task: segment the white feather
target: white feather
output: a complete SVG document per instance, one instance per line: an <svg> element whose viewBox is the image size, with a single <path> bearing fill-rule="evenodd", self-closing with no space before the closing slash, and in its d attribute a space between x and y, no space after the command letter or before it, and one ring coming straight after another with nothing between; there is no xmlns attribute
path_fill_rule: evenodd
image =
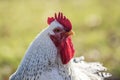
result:
<svg viewBox="0 0 120 80"><path fill-rule="evenodd" d="M24 58L23 59L21 63L16 71L12 76L11 74L10 80L103 80L105 76L106 77L108 77L111 75L109 74L103 73L103 77L101 71L106 71L107 69L100 64L101 63L93 62L85 62L83 56L79 58L75 58L71 60L68 64L64 65L62 63L59 54L57 54L57 49L51 40L49 36L49 34L54 34L53 29L58 26L62 28L64 27L56 21L55 21L51 23L50 26L41 32L30 45L30 46L27 51Z"/></svg>

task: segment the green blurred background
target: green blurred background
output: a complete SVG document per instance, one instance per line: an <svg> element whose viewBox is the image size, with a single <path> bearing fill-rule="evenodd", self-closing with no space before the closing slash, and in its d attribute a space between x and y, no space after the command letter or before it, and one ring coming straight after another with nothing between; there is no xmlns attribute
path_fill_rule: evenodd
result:
<svg viewBox="0 0 120 80"><path fill-rule="evenodd" d="M76 56L85 56L86 60L89 61L98 61L103 62L104 66L108 67L108 71L113 75L111 80L117 80L114 78L119 78L120 74L120 0L0 0L0 80L8 80L8 77L15 71L24 55L26 50L30 43L34 38L40 31L48 26L46 21L48 16L53 16L55 12L59 12L60 11L64 13L71 21L73 25L73 29L75 33L73 37L73 41L76 51Z"/></svg>

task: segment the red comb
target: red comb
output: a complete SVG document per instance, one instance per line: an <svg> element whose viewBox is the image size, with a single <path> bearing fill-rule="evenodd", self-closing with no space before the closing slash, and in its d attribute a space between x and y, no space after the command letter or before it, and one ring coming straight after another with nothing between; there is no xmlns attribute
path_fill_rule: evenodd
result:
<svg viewBox="0 0 120 80"><path fill-rule="evenodd" d="M57 16L56 12L54 17L48 17L47 23L50 24L52 23L50 22L54 22L52 21L56 20L61 24L63 25L66 30L66 31L70 31L72 28L72 26L70 20L68 19L64 16L63 17L63 13L59 12Z"/></svg>

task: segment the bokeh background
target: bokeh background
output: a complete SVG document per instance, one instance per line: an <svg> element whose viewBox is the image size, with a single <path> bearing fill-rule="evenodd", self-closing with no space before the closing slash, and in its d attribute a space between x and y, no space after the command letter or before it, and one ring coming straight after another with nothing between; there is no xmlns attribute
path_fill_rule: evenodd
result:
<svg viewBox="0 0 120 80"><path fill-rule="evenodd" d="M53 16L55 12L62 12L71 20L75 34L73 37L73 41L76 51L76 56L85 56L86 60L89 61L99 61L103 63L108 69L108 70L113 76L108 80L120 80L120 0L0 0L0 80L8 80L8 77L15 71L24 55L26 50L30 43L34 38L40 31L48 26L47 23L47 17L49 16Z"/></svg>

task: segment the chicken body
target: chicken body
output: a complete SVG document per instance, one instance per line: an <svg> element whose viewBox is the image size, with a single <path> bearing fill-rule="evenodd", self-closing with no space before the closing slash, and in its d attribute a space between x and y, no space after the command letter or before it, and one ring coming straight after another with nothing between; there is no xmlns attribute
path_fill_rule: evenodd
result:
<svg viewBox="0 0 120 80"><path fill-rule="evenodd" d="M40 33L38 35L35 39L30 45L30 46L27 51L21 63L15 73L11 75L10 80L103 80L105 76L106 77L107 77L111 76L109 74L105 74L104 76L99 75L98 73L101 71L105 71L106 68L101 65L102 64L96 63L88 63L83 60L84 59L78 58L78 61L77 58L68 58L68 62L67 64L65 60L64 62L64 57L62 62L61 57L61 55L59 50L60 48L55 46L58 46L56 45L55 45L50 36L51 35L55 35L54 30L54 29L58 27L62 29L63 29L63 25L62 25L56 20L54 20L49 26ZM59 35L57 32L56 35ZM95 66L97 67L94 67Z"/></svg>

